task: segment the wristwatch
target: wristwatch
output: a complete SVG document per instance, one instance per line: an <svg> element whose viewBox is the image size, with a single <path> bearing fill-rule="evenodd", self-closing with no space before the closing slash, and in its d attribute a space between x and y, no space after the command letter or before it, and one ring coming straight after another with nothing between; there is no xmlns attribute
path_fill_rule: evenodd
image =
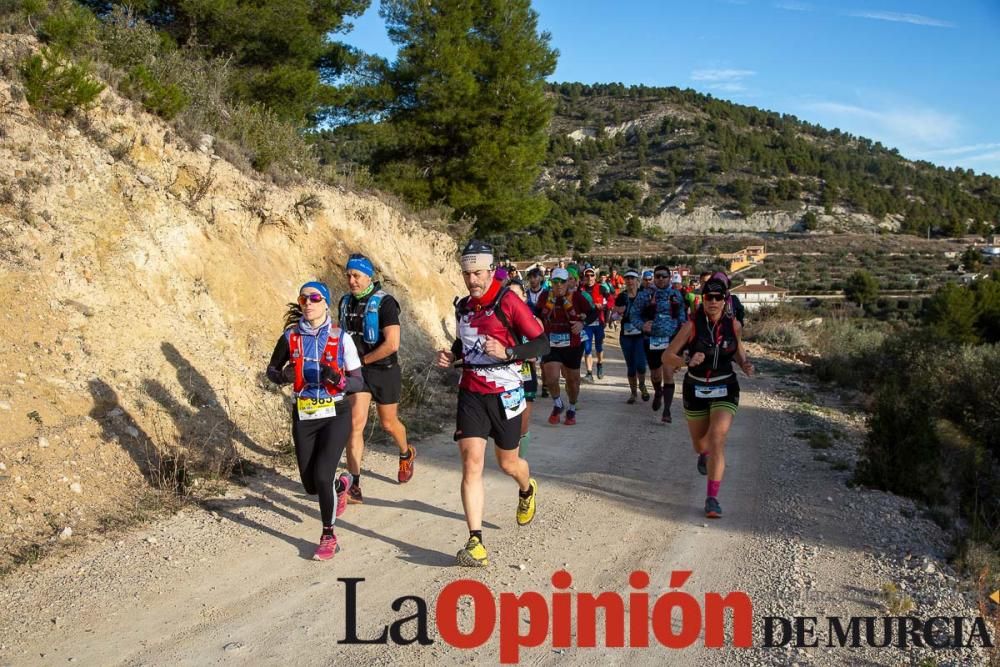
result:
<svg viewBox="0 0 1000 667"><path fill-rule="evenodd" d="M507 359L512 359L514 355L514 351L512 347L509 347L505 348L505 354Z"/></svg>

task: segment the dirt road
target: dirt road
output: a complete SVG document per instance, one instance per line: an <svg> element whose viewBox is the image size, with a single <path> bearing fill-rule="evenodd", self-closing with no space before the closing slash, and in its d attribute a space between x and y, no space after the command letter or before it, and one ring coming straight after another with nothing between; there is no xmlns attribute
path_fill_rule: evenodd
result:
<svg viewBox="0 0 1000 667"><path fill-rule="evenodd" d="M743 381L741 407L729 440L727 473L720 497L726 518L711 522L702 516L706 480L696 472L678 395L674 403L675 424L663 426L647 402L629 406L620 352L611 346L605 380L583 387L577 427L547 425L548 400L541 400L533 420L534 438L526 455L539 482L538 515L532 525L519 529L514 522L515 487L488 458L485 540L492 562L485 570L458 569L452 561L467 535L459 496L460 467L449 430L420 444L415 478L407 485L396 485L394 457L378 449L366 458L364 506L350 506L337 525L343 550L328 564L310 560L319 531L315 501L302 493L292 470L265 472L203 508L193 508L114 542L97 540L70 557L15 575L0 592L0 664L169 665L240 664L390 664L490 664L498 661L498 632L479 650L458 650L443 642L434 623L436 598L445 585L461 577L484 581L494 593L537 591L550 598L552 573L564 568L574 577L571 592L631 592L627 577L634 569L649 572L651 596L668 591L671 570L693 570L683 590L701 600L706 592L746 591L752 598L756 623L753 649L705 650L701 638L688 650L666 650L652 638L649 649L605 649L599 620L598 648L553 649L550 635L539 647L521 649L520 660L527 664L897 664L906 655L898 650L761 648L760 618L769 615L852 616L885 614L878 592L885 581L899 581L903 552L920 564L910 585L927 587L942 577L944 544L932 523L899 514L906 502L885 494L846 487L847 472L834 470L792 434L801 421L804 386L789 365L761 360L762 377ZM428 601L430 645L345 645L345 586L338 577L360 578L357 607L358 636L371 639L387 624L413 613L413 601L393 612L392 600L410 594ZM831 452L851 457L859 423L829 410L816 418L845 430L848 437ZM926 616L955 600L918 598L918 615ZM469 629L470 608L463 602L458 615ZM935 576L924 574L927 562L936 564ZM975 655L955 651L959 663ZM413 621L403 631L412 637Z"/></svg>

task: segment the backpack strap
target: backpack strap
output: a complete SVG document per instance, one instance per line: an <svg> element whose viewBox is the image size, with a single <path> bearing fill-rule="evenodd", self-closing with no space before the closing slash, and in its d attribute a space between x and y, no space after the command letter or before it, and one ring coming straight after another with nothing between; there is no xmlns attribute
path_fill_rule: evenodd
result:
<svg viewBox="0 0 1000 667"><path fill-rule="evenodd" d="M363 337L365 342L370 345L377 343L380 334L379 321L379 311L382 299L387 295L383 290L379 289L373 294L369 298L366 305L363 324Z"/></svg>
<svg viewBox="0 0 1000 667"><path fill-rule="evenodd" d="M341 329L345 329L347 324L346 321L347 309L350 299L350 294L344 294L341 299L339 305L339 323Z"/></svg>

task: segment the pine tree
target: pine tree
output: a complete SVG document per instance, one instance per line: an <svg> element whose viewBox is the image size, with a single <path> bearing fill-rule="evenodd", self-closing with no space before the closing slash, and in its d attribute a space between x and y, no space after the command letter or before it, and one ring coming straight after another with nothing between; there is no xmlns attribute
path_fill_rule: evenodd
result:
<svg viewBox="0 0 1000 667"><path fill-rule="evenodd" d="M545 96L544 79L555 70L557 52L549 47L550 34L537 32L537 17L528 0L385 0L381 10L389 28L390 38L401 47L397 61L384 71L384 81L393 94L385 112L387 135L373 167L385 183L421 205L443 201L459 215L475 215L478 232L486 233L522 227L540 221L547 209L547 199L533 191L549 141L546 132L554 105Z"/></svg>
<svg viewBox="0 0 1000 667"><path fill-rule="evenodd" d="M201 50L207 55L230 59L234 70L230 95L245 103L262 103L282 119L303 123L319 115L326 106L337 103L336 91L329 83L356 62L358 55L344 44L331 40L329 36L349 28L346 18L360 16L368 7L370 0L334 0L329 3L309 0L116 0L80 0L102 17L108 16L115 5L129 6L136 15L167 34L173 43Z"/></svg>

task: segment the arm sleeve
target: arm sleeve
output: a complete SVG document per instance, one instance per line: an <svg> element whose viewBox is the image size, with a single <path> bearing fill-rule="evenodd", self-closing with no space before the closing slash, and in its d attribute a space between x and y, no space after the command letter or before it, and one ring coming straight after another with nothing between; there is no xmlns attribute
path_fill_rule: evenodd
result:
<svg viewBox="0 0 1000 667"><path fill-rule="evenodd" d="M282 335L277 342L271 356L266 372L268 379L277 385L287 384L281 377L281 371L290 359L288 344L286 337Z"/></svg>
<svg viewBox="0 0 1000 667"><path fill-rule="evenodd" d="M363 375L361 369L357 368L346 372L344 376L346 380L343 391L347 394L356 393L363 390L365 386Z"/></svg>
<svg viewBox="0 0 1000 667"><path fill-rule="evenodd" d="M453 342L451 348L451 352L456 359L460 359L463 355L463 347L462 343L460 339L456 338Z"/></svg>
<svg viewBox="0 0 1000 667"><path fill-rule="evenodd" d="M548 354L550 350L548 338L543 333L539 333L539 335L522 344L512 347L513 358L518 359L531 359L544 356Z"/></svg>
<svg viewBox="0 0 1000 667"><path fill-rule="evenodd" d="M627 295L623 292L616 295L614 303L615 307L624 307L627 302Z"/></svg>

